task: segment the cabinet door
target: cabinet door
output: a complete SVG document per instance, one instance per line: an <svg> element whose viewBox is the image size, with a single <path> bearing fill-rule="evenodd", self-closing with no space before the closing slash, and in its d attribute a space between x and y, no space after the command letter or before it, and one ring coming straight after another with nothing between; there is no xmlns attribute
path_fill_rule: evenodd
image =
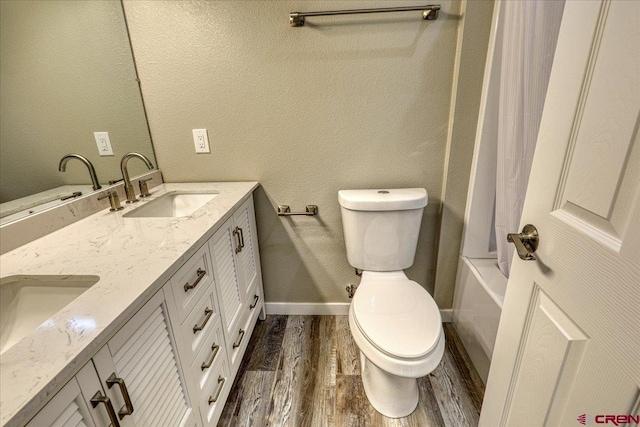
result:
<svg viewBox="0 0 640 427"><path fill-rule="evenodd" d="M240 282L235 255L235 251L239 246L237 236L234 232L233 219L231 218L219 229L216 232L209 242L211 255L213 260L216 288L225 332L227 337L235 336L236 331L236 327L241 320L242 306L245 299L244 292L240 287Z"/></svg>
<svg viewBox="0 0 640 427"><path fill-rule="evenodd" d="M85 402L77 381L74 377L70 382L65 385L46 405L27 425L27 427L50 427L54 426L69 427L83 426L88 427L93 427L95 426L89 414L89 409Z"/></svg>
<svg viewBox="0 0 640 427"><path fill-rule="evenodd" d="M186 390L162 291L153 296L108 342L93 358L95 365L104 388L122 418L120 422L121 427L138 426L185 426L194 424L192 407ZM128 394L130 405L126 404Z"/></svg>
<svg viewBox="0 0 640 427"><path fill-rule="evenodd" d="M27 427L107 427L110 423L107 409L112 410L111 402L106 399L93 363L89 362L82 368L80 372L65 385L44 407L27 425Z"/></svg>
<svg viewBox="0 0 640 427"><path fill-rule="evenodd" d="M240 243L236 256L237 258L241 282L241 288L244 293L244 297L245 301L252 301L258 294L256 287L261 281L261 274L260 270L255 217L252 196L234 213L235 230L239 237Z"/></svg>

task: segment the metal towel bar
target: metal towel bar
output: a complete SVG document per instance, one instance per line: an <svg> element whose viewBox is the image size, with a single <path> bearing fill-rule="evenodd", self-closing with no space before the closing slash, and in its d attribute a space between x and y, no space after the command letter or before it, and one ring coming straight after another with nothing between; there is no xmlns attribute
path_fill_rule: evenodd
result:
<svg viewBox="0 0 640 427"><path fill-rule="evenodd" d="M289 205L278 205L278 216L290 216L297 215L314 216L318 214L318 205L307 205L305 212L291 212Z"/></svg>
<svg viewBox="0 0 640 427"><path fill-rule="evenodd" d="M438 14L441 7L440 5L426 5L424 6L408 6L400 7L378 8L343 10L309 12L291 12L289 20L292 27L297 27L304 26L305 22L305 17L326 16L340 15L361 14L395 12L416 11L423 11L423 20L434 20L438 18Z"/></svg>

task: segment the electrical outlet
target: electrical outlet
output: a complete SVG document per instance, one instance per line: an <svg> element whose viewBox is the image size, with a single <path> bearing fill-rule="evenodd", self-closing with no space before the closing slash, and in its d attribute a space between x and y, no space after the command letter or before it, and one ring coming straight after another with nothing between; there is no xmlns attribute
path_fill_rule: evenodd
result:
<svg viewBox="0 0 640 427"><path fill-rule="evenodd" d="M114 156L114 154L110 141L109 137L108 132L94 132L94 136L99 153L100 156Z"/></svg>
<svg viewBox="0 0 640 427"><path fill-rule="evenodd" d="M196 153L210 153L210 149L207 132L207 129L192 129L195 148Z"/></svg>

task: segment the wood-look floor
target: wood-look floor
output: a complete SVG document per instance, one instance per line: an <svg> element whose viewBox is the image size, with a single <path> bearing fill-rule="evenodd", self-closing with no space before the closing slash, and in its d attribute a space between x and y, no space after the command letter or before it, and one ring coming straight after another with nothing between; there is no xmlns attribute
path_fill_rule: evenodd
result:
<svg viewBox="0 0 640 427"><path fill-rule="evenodd" d="M375 411L366 398L360 376L359 351L351 336L347 316L271 316L257 324L219 422L218 426L332 426L336 427L357 426L447 426L460 427L477 425L484 392L483 383L472 366L452 325L445 323L446 349L442 362L431 374L418 380L420 399L418 407L410 416L400 419L389 419Z"/></svg>

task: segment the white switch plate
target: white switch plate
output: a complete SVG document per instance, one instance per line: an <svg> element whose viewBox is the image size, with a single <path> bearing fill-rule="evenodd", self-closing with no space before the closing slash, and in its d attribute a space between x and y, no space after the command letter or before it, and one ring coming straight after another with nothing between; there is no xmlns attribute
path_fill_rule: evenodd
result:
<svg viewBox="0 0 640 427"><path fill-rule="evenodd" d="M108 132L94 132L94 136L100 156L112 156L114 155L112 147L110 141L109 137Z"/></svg>
<svg viewBox="0 0 640 427"><path fill-rule="evenodd" d="M210 148L207 133L207 129L192 129L195 148L196 153L210 153Z"/></svg>

